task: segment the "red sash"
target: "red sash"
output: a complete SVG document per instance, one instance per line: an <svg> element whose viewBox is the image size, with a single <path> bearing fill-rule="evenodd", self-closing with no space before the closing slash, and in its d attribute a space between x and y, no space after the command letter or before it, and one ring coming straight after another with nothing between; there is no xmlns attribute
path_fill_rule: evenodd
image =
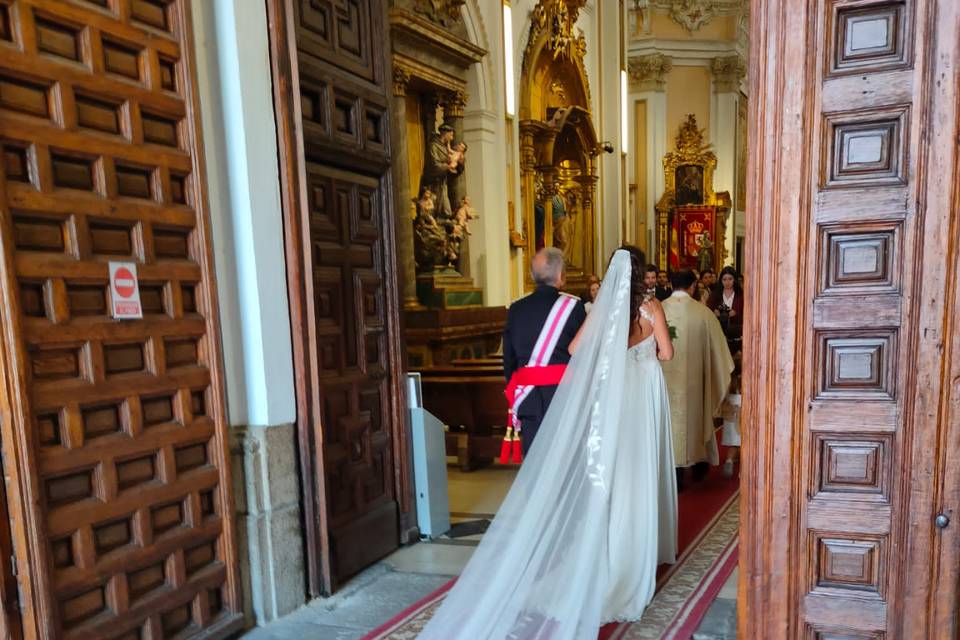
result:
<svg viewBox="0 0 960 640"><path fill-rule="evenodd" d="M559 384L567 367L565 364L542 366L527 366L517 370L513 373L505 391L508 403L513 402L518 386L554 386Z"/></svg>
<svg viewBox="0 0 960 640"><path fill-rule="evenodd" d="M517 411L534 387L558 385L563 376L567 365L548 365L559 340L562 329L576 305L576 299L562 293L553 306L535 344L530 362L513 373L505 390L509 410L507 428L501 452L501 462L506 463L511 461L518 463L522 460L519 434L521 425L517 417Z"/></svg>

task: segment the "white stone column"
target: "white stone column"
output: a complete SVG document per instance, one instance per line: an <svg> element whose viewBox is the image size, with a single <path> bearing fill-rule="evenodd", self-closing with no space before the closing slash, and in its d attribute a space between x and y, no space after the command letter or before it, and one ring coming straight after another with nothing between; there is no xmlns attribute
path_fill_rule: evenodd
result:
<svg viewBox="0 0 960 640"><path fill-rule="evenodd" d="M466 192L480 217L471 223L470 251L471 271L476 284L484 289L484 303L489 306L504 306L510 303L510 281L509 230L506 212L506 163L504 139L505 122L496 111L467 111L464 118L464 139L468 146L466 180Z"/></svg>
<svg viewBox="0 0 960 640"><path fill-rule="evenodd" d="M595 208L598 237L598 251L595 256L595 272L600 271L613 251L621 244L621 217L628 214L625 206L627 191L621 141L621 83L620 34L624 26L618 1L598 2L596 19L598 26L598 35L607 33L609 37L598 37L596 41L599 58L599 92L600 106L598 128L600 139L614 144L614 154L602 153L599 157L599 198Z"/></svg>
<svg viewBox="0 0 960 640"><path fill-rule="evenodd" d="M632 91L631 99L635 101L644 100L647 105L646 135L647 143L646 149L635 149L632 155L646 153L646 202L642 203L647 215L645 223L649 239L651 229L654 233L653 243L648 243L648 259L653 263L655 259L656 212L655 207L665 188L662 160L668 149L666 78L673 66L671 58L660 53L630 58L628 66Z"/></svg>
<svg viewBox="0 0 960 640"><path fill-rule="evenodd" d="M714 58L711 65L713 87L710 124L708 135L717 157L717 166L714 176L714 190L718 192L725 191L729 192L732 199L736 194L736 139L737 111L740 81L746 73L746 65L740 57L736 56ZM726 234L723 240L727 256L725 264L733 265L735 257L736 210L744 205L734 201L727 223Z"/></svg>
<svg viewBox="0 0 960 640"><path fill-rule="evenodd" d="M305 602L303 546L295 438L296 411L277 146L265 4L234 0L192 3L196 43L198 80L221 320L232 446L231 451L245 609L260 624L289 613Z"/></svg>

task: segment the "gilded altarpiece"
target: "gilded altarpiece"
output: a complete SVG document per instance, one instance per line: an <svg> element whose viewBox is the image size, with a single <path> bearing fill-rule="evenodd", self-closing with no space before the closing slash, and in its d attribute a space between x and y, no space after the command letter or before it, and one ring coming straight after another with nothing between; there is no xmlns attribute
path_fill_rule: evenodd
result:
<svg viewBox="0 0 960 640"><path fill-rule="evenodd" d="M597 178L596 157L600 149L590 109L590 91L584 64L586 49L585 38L574 25L585 0L542 0L532 12L529 38L522 60L520 87L520 110L521 199L526 252L528 256L546 246L558 247L564 252L568 265L568 285L575 290L595 268L595 201ZM527 288L532 290L533 284L528 275Z"/></svg>
<svg viewBox="0 0 960 640"><path fill-rule="evenodd" d="M663 163L665 190L657 205L657 263L659 268L672 270L689 268L701 271L707 268L718 270L726 258L725 242L727 221L730 211L730 194L726 192L714 193L713 180L717 159L709 144L704 142L704 132L699 128L693 115L688 115L676 136L676 148L664 156Z"/></svg>

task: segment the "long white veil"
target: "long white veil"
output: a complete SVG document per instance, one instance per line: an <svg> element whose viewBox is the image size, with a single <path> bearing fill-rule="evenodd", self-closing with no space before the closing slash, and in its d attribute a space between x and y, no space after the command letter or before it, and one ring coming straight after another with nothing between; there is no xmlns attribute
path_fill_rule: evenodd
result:
<svg viewBox="0 0 960 640"><path fill-rule="evenodd" d="M597 639L609 574L608 540L618 532L609 531L610 479L613 473L621 413L630 316L631 259L625 250L616 251L581 336L581 340L541 425L535 441L501 507L460 578L419 637L440 640L532 640Z"/></svg>

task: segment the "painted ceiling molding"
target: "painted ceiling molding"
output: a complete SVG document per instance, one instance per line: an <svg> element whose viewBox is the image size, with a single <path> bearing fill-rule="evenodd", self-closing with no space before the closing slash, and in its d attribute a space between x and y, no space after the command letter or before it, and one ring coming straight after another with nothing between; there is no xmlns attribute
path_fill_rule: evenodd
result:
<svg viewBox="0 0 960 640"><path fill-rule="evenodd" d="M633 0L633 10L640 13L642 22L647 22L644 15L651 10L666 12L676 22L692 33L704 26L715 17L721 16L740 15L744 12L746 4L745 0Z"/></svg>

